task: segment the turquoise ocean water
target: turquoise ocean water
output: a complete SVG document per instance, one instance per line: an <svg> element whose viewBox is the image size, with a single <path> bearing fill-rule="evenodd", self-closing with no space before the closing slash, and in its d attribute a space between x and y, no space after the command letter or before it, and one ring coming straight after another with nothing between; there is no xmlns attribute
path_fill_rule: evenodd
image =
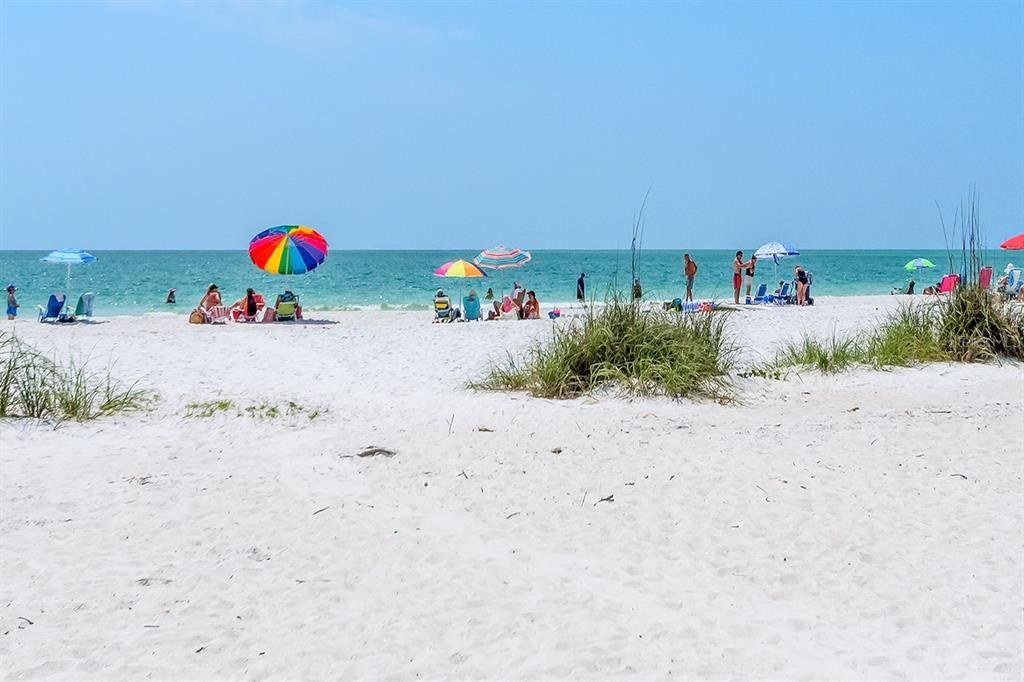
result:
<svg viewBox="0 0 1024 682"><path fill-rule="evenodd" d="M325 264L307 275L285 277L266 274L253 266L246 251L92 251L98 261L73 267L69 300L86 291L94 292L97 316L154 312L187 313L197 303L209 282L217 282L227 303L240 298L249 285L270 298L287 287L299 294L304 306L312 310L357 309L426 309L439 286L454 296L473 287L482 295L489 286L498 294L511 288L514 279L535 292L544 307L573 300L579 271L587 272L587 297L602 300L612 291L628 290L631 257L628 251L597 250L579 251L536 250L530 263L518 269L493 272L484 280L444 279L431 275L436 266L455 258L472 259L475 251L331 251ZM792 279L792 268L797 262L815 274L814 296L886 294L895 286L904 286L911 275L918 283L918 291L951 270L949 256L943 251L859 251L817 250L780 262L777 279ZM65 268L40 262L46 251L1 251L0 256L0 285L16 284L23 317L34 315L35 304L43 304L50 293L64 290ZM670 299L684 294L681 251L647 250L640 255L640 276L646 299ZM731 262L734 250L691 251L700 266L694 293L699 299L731 298ZM926 257L938 265L934 270L908 274L902 266L914 257ZM756 281L777 282L772 262L760 262ZM994 252L986 259L999 273L1013 254ZM177 288L177 305L163 303L169 287Z"/></svg>

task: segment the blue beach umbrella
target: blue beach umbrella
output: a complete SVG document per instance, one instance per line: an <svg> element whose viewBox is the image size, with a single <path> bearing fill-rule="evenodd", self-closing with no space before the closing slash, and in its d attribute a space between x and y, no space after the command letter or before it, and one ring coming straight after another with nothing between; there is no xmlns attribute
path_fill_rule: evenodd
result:
<svg viewBox="0 0 1024 682"><path fill-rule="evenodd" d="M67 265L65 293L69 290L71 274L71 266L77 264L86 264L95 261L96 257L84 250L66 248L53 251L46 256L40 259L43 262L55 264Z"/></svg>

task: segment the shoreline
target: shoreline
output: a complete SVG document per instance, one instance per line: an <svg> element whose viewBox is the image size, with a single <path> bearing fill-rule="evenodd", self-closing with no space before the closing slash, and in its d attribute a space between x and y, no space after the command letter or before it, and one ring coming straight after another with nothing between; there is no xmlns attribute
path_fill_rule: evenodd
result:
<svg viewBox="0 0 1024 682"><path fill-rule="evenodd" d="M433 310L432 302L423 304L374 304L333 307L303 306L303 310L315 314L386 313L429 313ZM837 301L858 302L874 301L880 305L882 301L925 302L935 298L922 295L858 294L838 295L814 295L815 305L805 307L809 309L821 307ZM180 304L173 304L162 310L139 309L110 312L101 308L102 313L89 318L96 321L126 317L160 317L164 316L187 317L194 307L187 307ZM730 298L705 298L695 297L694 302L709 302L715 305L730 308L754 310L786 307L767 304L745 304L742 299L737 307ZM583 305L575 301L549 303L542 301L542 316L546 319L547 312L555 308L577 314L585 307L592 305L599 308L604 305L604 301L597 301ZM671 299L645 300L640 304L644 307L661 304ZM35 321L34 317L20 314L16 322ZM462 307L453 297L453 306ZM481 304L485 306L489 301L481 300Z"/></svg>

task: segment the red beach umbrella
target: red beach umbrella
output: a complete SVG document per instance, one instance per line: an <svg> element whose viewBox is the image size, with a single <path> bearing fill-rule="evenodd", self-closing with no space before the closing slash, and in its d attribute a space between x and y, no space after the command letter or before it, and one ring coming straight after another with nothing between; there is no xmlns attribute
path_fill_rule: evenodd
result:
<svg viewBox="0 0 1024 682"><path fill-rule="evenodd" d="M1000 246L1001 249L1010 250L1024 250L1024 233L1022 233L1010 238L1003 242Z"/></svg>

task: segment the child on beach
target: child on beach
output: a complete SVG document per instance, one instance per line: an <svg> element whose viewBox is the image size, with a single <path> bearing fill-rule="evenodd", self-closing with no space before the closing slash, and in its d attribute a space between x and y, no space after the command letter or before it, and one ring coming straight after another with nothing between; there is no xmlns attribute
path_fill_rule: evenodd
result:
<svg viewBox="0 0 1024 682"><path fill-rule="evenodd" d="M7 285L7 304L6 311L8 320L16 320L17 310L20 306L17 301L15 295L16 287L13 285Z"/></svg>

